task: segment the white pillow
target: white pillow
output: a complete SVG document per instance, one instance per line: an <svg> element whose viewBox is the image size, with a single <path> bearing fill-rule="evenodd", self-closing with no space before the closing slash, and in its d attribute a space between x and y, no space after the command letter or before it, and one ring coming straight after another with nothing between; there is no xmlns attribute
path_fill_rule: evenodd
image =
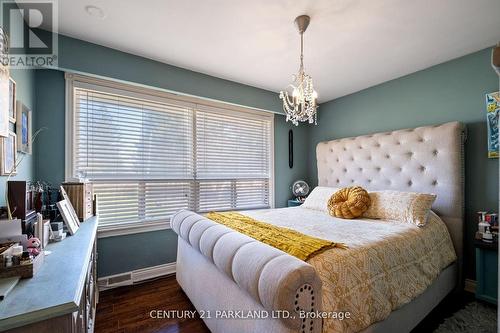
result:
<svg viewBox="0 0 500 333"><path fill-rule="evenodd" d="M309 195L304 202L301 207L319 211L328 212L327 205L328 201L333 194L339 190L339 188L329 187L323 187L319 186L314 189Z"/></svg>
<svg viewBox="0 0 500 333"><path fill-rule="evenodd" d="M420 227L424 226L427 222L429 213L434 202L437 196L434 194L409 192L391 191L374 191L369 193L371 203L368 209L363 215L363 217L386 220L390 220L401 221L414 224Z"/></svg>

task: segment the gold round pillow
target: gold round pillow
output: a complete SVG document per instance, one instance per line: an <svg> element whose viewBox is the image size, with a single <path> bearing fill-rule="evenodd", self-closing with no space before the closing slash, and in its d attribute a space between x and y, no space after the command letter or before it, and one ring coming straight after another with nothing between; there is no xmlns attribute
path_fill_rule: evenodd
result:
<svg viewBox="0 0 500 333"><path fill-rule="evenodd" d="M333 194L328 201L328 210L330 215L337 217L348 219L352 219L360 216L369 208L371 201L368 192L360 186L343 188Z"/></svg>

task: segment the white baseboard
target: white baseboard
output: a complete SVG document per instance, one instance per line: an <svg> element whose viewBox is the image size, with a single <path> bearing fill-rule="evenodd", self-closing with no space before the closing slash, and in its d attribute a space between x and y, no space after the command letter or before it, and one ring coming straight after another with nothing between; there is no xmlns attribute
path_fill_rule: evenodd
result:
<svg viewBox="0 0 500 333"><path fill-rule="evenodd" d="M475 293L476 289L476 281L474 280L469 279L465 279L464 290L471 293Z"/></svg>
<svg viewBox="0 0 500 333"><path fill-rule="evenodd" d="M155 278L172 274L176 273L176 264L175 262L169 263L145 268L122 273L114 275L105 276L98 279L99 290L105 290L123 286L131 285Z"/></svg>

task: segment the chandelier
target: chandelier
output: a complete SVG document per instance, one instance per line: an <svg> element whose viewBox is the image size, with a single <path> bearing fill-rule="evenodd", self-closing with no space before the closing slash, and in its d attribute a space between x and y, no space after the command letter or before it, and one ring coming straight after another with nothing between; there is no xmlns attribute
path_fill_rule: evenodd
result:
<svg viewBox="0 0 500 333"><path fill-rule="evenodd" d="M311 76L307 75L304 70L303 59L303 35L309 25L310 17L306 15L296 17L295 22L298 28L300 35L300 65L298 73L292 76L293 81L284 91L280 91L279 97L283 100L283 109L285 113L287 122L290 121L297 126L299 122L307 122L317 124L317 106L316 102L317 96L317 92L314 90Z"/></svg>

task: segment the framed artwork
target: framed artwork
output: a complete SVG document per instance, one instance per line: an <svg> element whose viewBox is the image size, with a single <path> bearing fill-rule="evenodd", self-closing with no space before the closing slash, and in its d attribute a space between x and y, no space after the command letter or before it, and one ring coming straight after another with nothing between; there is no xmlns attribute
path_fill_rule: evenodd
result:
<svg viewBox="0 0 500 333"><path fill-rule="evenodd" d="M72 209L74 213L74 210L70 203L66 200L63 200L56 203L56 204L63 219L63 220L67 227L70 234L70 235L74 235L77 231L79 228L79 221L77 217L75 221L76 212L74 217L71 211Z"/></svg>
<svg viewBox="0 0 500 333"><path fill-rule="evenodd" d="M74 211L74 207L72 205L68 195L63 186L60 186L60 190L62 198L67 201L70 207L70 212L74 220L77 222L78 226L80 225L80 222L75 210Z"/></svg>
<svg viewBox="0 0 500 333"><path fill-rule="evenodd" d="M500 92L494 92L492 93L486 94L487 123L488 141L488 158L499 158L499 130L500 104Z"/></svg>
<svg viewBox="0 0 500 333"><path fill-rule="evenodd" d="M0 137L9 137L9 81L10 83L9 76L9 72L8 68L0 64Z"/></svg>
<svg viewBox="0 0 500 333"><path fill-rule="evenodd" d="M18 151L29 154L33 153L32 152L32 111L21 102L18 100L16 110L17 108L17 115L16 130L18 146Z"/></svg>
<svg viewBox="0 0 500 333"><path fill-rule="evenodd" d="M1 154L1 164L0 162L1 170L1 175L8 175L12 173L13 175L17 173L16 166L16 160L17 142L16 133L10 132L8 137L2 138L1 149L0 148Z"/></svg>
<svg viewBox="0 0 500 333"><path fill-rule="evenodd" d="M9 110L8 112L9 116L9 120L12 124L16 122L16 82L11 78L9 78Z"/></svg>

